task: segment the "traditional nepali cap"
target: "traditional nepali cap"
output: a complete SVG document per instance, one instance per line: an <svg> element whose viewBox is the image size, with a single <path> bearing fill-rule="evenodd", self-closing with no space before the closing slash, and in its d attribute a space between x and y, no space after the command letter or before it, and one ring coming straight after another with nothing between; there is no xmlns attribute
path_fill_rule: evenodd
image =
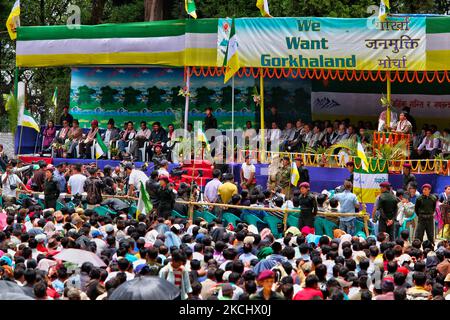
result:
<svg viewBox="0 0 450 320"><path fill-rule="evenodd" d="M428 184L424 184L422 187L422 191L425 187L426 188L432 189L431 185L427 183Z"/></svg>
<svg viewBox="0 0 450 320"><path fill-rule="evenodd" d="M388 188L392 185L387 181L380 183L379 187L380 185L380 187L384 187Z"/></svg>
<svg viewBox="0 0 450 320"><path fill-rule="evenodd" d="M98 120L94 119L96 120L92 120L91 122L91 125L98 125Z"/></svg>
<svg viewBox="0 0 450 320"><path fill-rule="evenodd" d="M405 168L411 168L411 164L409 163L404 163L403 166Z"/></svg>
<svg viewBox="0 0 450 320"><path fill-rule="evenodd" d="M154 147L154 148L158 147L162 148L162 146L161 142L159 142L155 144Z"/></svg>
<svg viewBox="0 0 450 320"><path fill-rule="evenodd" d="M310 184L308 182L305 182L301 183L299 187L302 188L300 187L310 188Z"/></svg>
<svg viewBox="0 0 450 320"><path fill-rule="evenodd" d="M262 281L267 279L274 278L274 276L275 276L273 271L269 270L265 270L263 271L258 275L257 279L258 281Z"/></svg>

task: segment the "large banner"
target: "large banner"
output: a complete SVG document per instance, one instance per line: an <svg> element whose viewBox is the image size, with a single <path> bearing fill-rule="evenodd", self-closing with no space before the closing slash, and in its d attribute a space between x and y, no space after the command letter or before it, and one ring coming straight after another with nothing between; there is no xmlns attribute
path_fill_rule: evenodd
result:
<svg viewBox="0 0 450 320"><path fill-rule="evenodd" d="M279 68L349 69L364 70L426 70L426 21L424 17L402 17L390 18L385 22L381 22L376 19L353 19L319 18L273 18L269 19L251 18L245 18L235 19L239 58L241 66ZM225 48L227 43L226 35L230 27L230 19L218 19L218 51L217 62L219 66L223 65Z"/></svg>
<svg viewBox="0 0 450 320"><path fill-rule="evenodd" d="M91 120L98 119L101 127L106 127L109 118L113 118L117 126L121 126L126 121L133 121L137 127L140 121L144 120L148 122L160 121L165 126L171 123L179 128L184 118L185 98L181 93L184 85L183 68L122 68L72 68L72 75L70 105L70 111L75 118L79 119L81 127L88 127ZM213 108L220 129L227 129L232 127L232 88L230 84L224 85L222 77L191 77L189 122L203 121L205 108L209 106ZM246 121L255 119L255 105L253 99L254 78L235 78L235 111L234 116L235 128L244 128Z"/></svg>

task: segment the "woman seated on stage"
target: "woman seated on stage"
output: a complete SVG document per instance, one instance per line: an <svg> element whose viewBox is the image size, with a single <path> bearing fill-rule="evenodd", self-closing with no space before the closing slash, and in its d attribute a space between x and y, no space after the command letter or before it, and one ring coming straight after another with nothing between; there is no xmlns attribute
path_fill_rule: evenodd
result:
<svg viewBox="0 0 450 320"><path fill-rule="evenodd" d="M67 145L68 143L67 152L63 157L73 158L75 156L74 152L79 143L82 139L83 133L82 129L79 126L79 121L76 119L74 119L72 125L72 129L71 127L68 134L68 138Z"/></svg>
<svg viewBox="0 0 450 320"><path fill-rule="evenodd" d="M49 150L55 138L56 134L56 129L54 126L54 122L51 120L49 120L47 125L43 132L43 145L42 152L50 151Z"/></svg>

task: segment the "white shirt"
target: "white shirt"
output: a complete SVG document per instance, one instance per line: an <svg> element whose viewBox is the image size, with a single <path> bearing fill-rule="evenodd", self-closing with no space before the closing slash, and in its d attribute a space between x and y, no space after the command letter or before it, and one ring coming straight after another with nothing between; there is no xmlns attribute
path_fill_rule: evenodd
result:
<svg viewBox="0 0 450 320"><path fill-rule="evenodd" d="M104 140L105 145L108 145L109 144L112 130L111 129L107 129L105 133Z"/></svg>
<svg viewBox="0 0 450 320"><path fill-rule="evenodd" d="M245 179L249 179L252 172L255 173L255 166L252 164L248 165L244 162L242 165L243 176ZM255 175L254 176L255 178Z"/></svg>
<svg viewBox="0 0 450 320"><path fill-rule="evenodd" d="M143 171L135 169L132 169L132 170L129 177L129 185L134 185L135 189L139 190L141 180L144 185L146 185L145 184L149 178L147 176Z"/></svg>
<svg viewBox="0 0 450 320"><path fill-rule="evenodd" d="M16 189L12 190L11 189L10 187L12 183L12 185L16 185L16 187L20 187L19 186L22 182L19 177L15 174L11 173L7 178L7 173L4 173L1 178L2 180L2 196L9 197L16 197ZM6 180L3 184L3 182L6 177Z"/></svg>
<svg viewBox="0 0 450 320"><path fill-rule="evenodd" d="M106 242L104 240L97 238L95 238L91 241L94 241L96 244L96 253L99 257L100 256L102 252L107 246Z"/></svg>
<svg viewBox="0 0 450 320"><path fill-rule="evenodd" d="M68 181L68 186L70 187L71 193L71 194L75 195L76 194L80 194L84 193L84 184L87 178L87 177L83 175L78 173L71 176Z"/></svg>
<svg viewBox="0 0 450 320"><path fill-rule="evenodd" d="M112 279L116 277L119 272L117 271L115 272L113 272L109 273L108 277L106 278L105 283ZM128 281L133 280L135 276L134 274L129 272L125 272L126 276L126 281Z"/></svg>

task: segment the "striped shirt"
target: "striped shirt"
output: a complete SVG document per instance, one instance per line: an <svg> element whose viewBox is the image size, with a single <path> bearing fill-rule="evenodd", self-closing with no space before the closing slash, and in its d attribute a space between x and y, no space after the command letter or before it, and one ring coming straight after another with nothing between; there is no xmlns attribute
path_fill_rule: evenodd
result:
<svg viewBox="0 0 450 320"><path fill-rule="evenodd" d="M173 284L179 288L181 287L182 281L182 270L180 269L174 269L173 272L175 279L175 283Z"/></svg>

